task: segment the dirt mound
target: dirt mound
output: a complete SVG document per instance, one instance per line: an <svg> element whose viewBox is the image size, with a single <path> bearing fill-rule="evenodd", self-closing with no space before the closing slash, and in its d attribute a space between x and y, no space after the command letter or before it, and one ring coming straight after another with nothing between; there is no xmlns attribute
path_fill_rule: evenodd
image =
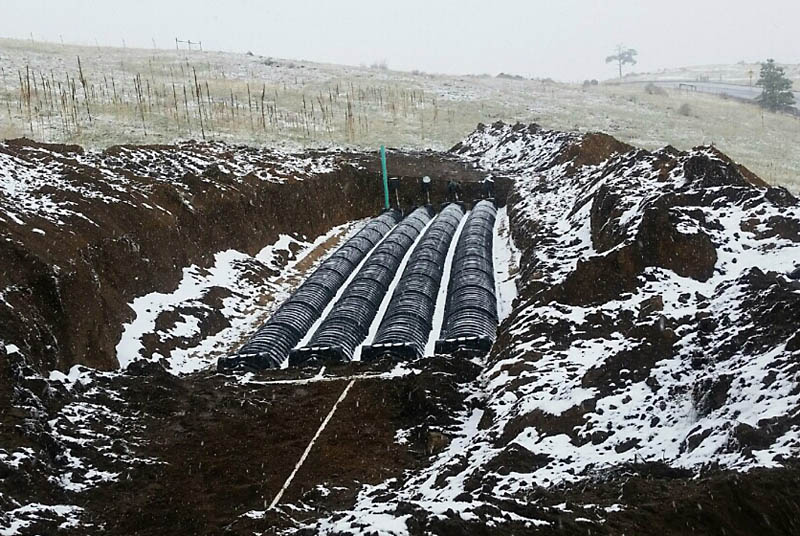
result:
<svg viewBox="0 0 800 536"><path fill-rule="evenodd" d="M568 173L576 171L585 166L591 166L598 165L604 162L609 158L620 153L625 153L633 149L633 147L617 140L611 136L603 133L587 133L582 137L578 143L570 144L565 150L560 152L559 156L556 162L559 164L569 164Z"/></svg>
<svg viewBox="0 0 800 536"><path fill-rule="evenodd" d="M595 135L583 136L502 123L481 127L453 150L487 171L515 179L508 206L514 236L521 251L519 294L514 310L502 325L481 382L475 410L465 417L459 449L394 490L387 486L360 501L354 513L325 526L335 533L365 533L358 518L384 516L405 520L410 533L472 533L555 534L684 533L688 531L779 534L796 531L794 490L780 488L797 476L798 437L797 310L800 291L793 278L800 258L800 245L794 238L795 224L800 222L800 202L783 189L768 187L714 149L641 151Z"/></svg>

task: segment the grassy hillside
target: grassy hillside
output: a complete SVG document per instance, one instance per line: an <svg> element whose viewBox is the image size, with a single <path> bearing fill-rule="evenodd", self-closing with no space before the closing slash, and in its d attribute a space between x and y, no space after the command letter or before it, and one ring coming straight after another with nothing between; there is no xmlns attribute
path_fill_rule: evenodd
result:
<svg viewBox="0 0 800 536"><path fill-rule="evenodd" d="M732 65L704 65L665 69L649 73L632 73L625 76L625 81L650 80L687 80L730 83L746 85L755 84L759 76L761 63L754 63L740 62ZM794 89L800 91L800 64L780 64L785 70L786 76L793 81Z"/></svg>
<svg viewBox="0 0 800 536"><path fill-rule="evenodd" d="M351 67L263 57L258 55L212 52L83 47L0 39L0 138L27 136L40 140L77 143L94 148L121 143L165 143L183 139L211 138L234 142L295 147L333 145L367 148L386 146L446 149L472 131L477 123L497 120L537 122L548 128L584 131L601 130L629 143L653 149L668 144L682 149L712 143L769 181L800 190L800 118L763 112L755 106L701 94L647 94L639 87L583 86L540 81L398 72L379 68Z"/></svg>

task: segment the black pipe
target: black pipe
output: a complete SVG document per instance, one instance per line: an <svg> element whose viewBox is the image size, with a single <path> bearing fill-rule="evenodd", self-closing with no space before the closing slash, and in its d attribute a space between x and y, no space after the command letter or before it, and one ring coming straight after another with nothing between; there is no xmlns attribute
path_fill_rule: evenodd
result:
<svg viewBox="0 0 800 536"><path fill-rule="evenodd" d="M367 336L371 324L404 256L429 221L433 213L432 209L426 206L417 209L396 226L394 230L379 244L328 314L305 347L290 351L290 366L309 365L331 361L342 362L351 360L355 349Z"/></svg>
<svg viewBox="0 0 800 536"><path fill-rule="evenodd" d="M471 355L485 355L490 349L495 339L498 320L493 264L493 231L496 215L496 208L491 201L485 200L477 203L469 215L459 238L452 263L443 323L440 336L435 348L436 354L460 352L465 352Z"/></svg>
<svg viewBox="0 0 800 536"><path fill-rule="evenodd" d="M272 316L233 356L223 357L218 360L218 370L245 369L258 370L279 367L319 317L355 268L374 247L400 220L399 212L390 210L373 219L320 265L295 292Z"/></svg>
<svg viewBox="0 0 800 536"><path fill-rule="evenodd" d="M432 321L444 269L445 260L453 237L463 214L463 209L458 204L450 204L442 210L420 240L411 255L371 345L363 347L361 355L362 362L385 357L404 360L422 357L432 329Z"/></svg>

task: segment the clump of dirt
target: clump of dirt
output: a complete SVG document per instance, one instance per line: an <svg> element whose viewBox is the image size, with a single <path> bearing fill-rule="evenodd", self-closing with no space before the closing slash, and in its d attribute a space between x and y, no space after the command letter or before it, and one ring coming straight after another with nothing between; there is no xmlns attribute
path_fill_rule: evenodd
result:
<svg viewBox="0 0 800 536"><path fill-rule="evenodd" d="M599 165L607 160L613 155L625 153L632 150L632 146L628 145L605 133L588 133L582 137L579 143L569 145L566 150L561 152L556 162L557 164L568 163L568 173L573 173L582 167Z"/></svg>

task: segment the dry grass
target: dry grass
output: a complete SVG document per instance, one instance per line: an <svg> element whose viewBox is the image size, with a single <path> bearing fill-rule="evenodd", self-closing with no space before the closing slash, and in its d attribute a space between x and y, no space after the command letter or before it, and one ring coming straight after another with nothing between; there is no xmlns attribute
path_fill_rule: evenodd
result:
<svg viewBox="0 0 800 536"><path fill-rule="evenodd" d="M752 63L740 62L735 64L705 65L668 69L664 69L657 72L647 73L631 73L625 76L625 81L676 80L687 80L732 83L746 85L755 84L759 76L761 63ZM800 89L800 64L787 64L779 63L785 70L786 76L793 81L795 91Z"/></svg>
<svg viewBox="0 0 800 536"><path fill-rule="evenodd" d="M204 137L240 143L278 145L291 147L336 145L372 149L381 144L398 147L446 149L461 139L480 122L505 121L535 121L549 128L605 131L627 142L653 149L668 144L683 148L712 143L769 181L800 191L800 122L799 118L763 112L753 105L702 94L647 94L641 87L601 85L585 87L550 82L466 76L444 76L283 60L240 54L212 52L79 47L0 39L0 138L27 136L46 141L70 142L96 148L121 143L168 143L178 140ZM686 102L692 114L682 116L678 108Z"/></svg>

